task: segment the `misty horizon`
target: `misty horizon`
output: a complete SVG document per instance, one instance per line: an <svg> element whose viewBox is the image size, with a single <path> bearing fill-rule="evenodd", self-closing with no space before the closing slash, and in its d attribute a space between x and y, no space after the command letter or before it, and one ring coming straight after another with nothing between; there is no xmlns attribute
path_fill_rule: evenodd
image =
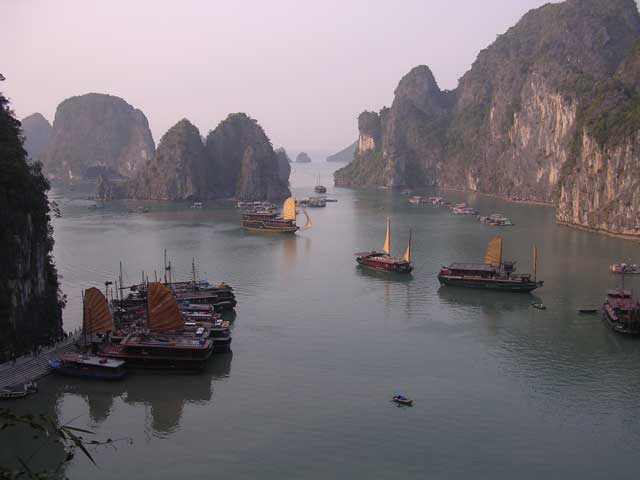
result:
<svg viewBox="0 0 640 480"><path fill-rule="evenodd" d="M189 1L176 5L166 2L140 2L128 6L119 1L102 4L70 0L54 6L38 0L23 2L9 1L0 37L5 44L14 44L0 69L7 78L2 87L19 119L39 111L53 124L56 106L64 99L93 92L119 96L146 115L156 144L167 130L182 118L188 118L205 136L232 112L245 112L260 123L275 147L284 146L292 158L300 151L307 151L315 162L350 145L357 137L357 116L364 110L377 110L392 103L394 91L401 77L418 64L429 65L441 89L455 89L459 78L469 69L477 54L518 21L528 11L549 2L540 0L512 1L492 0L476 6L460 1L446 5L433 1L411 1L391 8L383 4L352 2L345 6L337 2L301 6L287 0L267 6L254 2L226 5Z"/></svg>

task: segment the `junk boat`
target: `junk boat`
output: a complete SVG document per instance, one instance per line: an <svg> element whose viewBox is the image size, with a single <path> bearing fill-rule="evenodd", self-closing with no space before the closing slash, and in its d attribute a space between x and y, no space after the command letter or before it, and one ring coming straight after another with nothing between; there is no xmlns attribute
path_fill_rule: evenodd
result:
<svg viewBox="0 0 640 480"><path fill-rule="evenodd" d="M631 290L617 289L608 292L603 308L603 318L615 332L623 334L636 335L640 334L640 303L634 299Z"/></svg>
<svg viewBox="0 0 640 480"><path fill-rule="evenodd" d="M307 221L306 225L301 228L296 224L296 209L295 200L292 196L285 200L282 210L282 215L269 211L256 211L246 212L242 214L242 227L247 230L251 231L283 233L294 233L299 230L305 230L311 227L311 221L305 209L301 205L301 208L306 217Z"/></svg>
<svg viewBox="0 0 640 480"><path fill-rule="evenodd" d="M612 273L621 274L640 274L640 266L635 264L630 265L625 263L618 264L612 264L608 267Z"/></svg>
<svg viewBox="0 0 640 480"><path fill-rule="evenodd" d="M320 194L324 194L327 192L327 188L323 185L320 182L320 175L318 175L317 179L317 183L314 189L315 192Z"/></svg>
<svg viewBox="0 0 640 480"><path fill-rule="evenodd" d="M508 218L503 215L498 213L495 213L488 216L480 216L479 221L484 224L491 226L500 226L498 227L512 226L514 225L512 221Z"/></svg>
<svg viewBox="0 0 640 480"><path fill-rule="evenodd" d="M129 332L118 344L112 342L105 345L98 352L98 356L126 361L128 366L138 366L144 368L194 371L202 370L213 351L213 343L204 337L180 335L186 326L171 289L158 282L153 282L148 285L146 328L140 331ZM103 296L105 308L108 307Z"/></svg>
<svg viewBox="0 0 640 480"><path fill-rule="evenodd" d="M120 380L125 376L124 361L120 360L99 357L90 355L72 354L65 354L54 360L48 360L49 367L55 372L67 376L88 378L102 380Z"/></svg>
<svg viewBox="0 0 640 480"><path fill-rule="evenodd" d="M527 293L543 286L543 281L537 281L536 277L537 263L537 250L534 245L532 266L534 274L515 274L515 262L502 260L502 238L498 236L492 239L489 243L483 263L453 263L446 267L442 267L438 275L438 279L443 286L455 286L471 288L492 289L513 292L520 292Z"/></svg>
<svg viewBox="0 0 640 480"><path fill-rule="evenodd" d="M373 269L406 274L410 273L413 269L411 262L411 242L412 232L410 228L409 232L409 238L407 248L403 258L394 257L390 255L390 237L391 233L390 228L391 222L388 216L387 221L386 237L382 252L373 251L356 253L356 260L358 264Z"/></svg>

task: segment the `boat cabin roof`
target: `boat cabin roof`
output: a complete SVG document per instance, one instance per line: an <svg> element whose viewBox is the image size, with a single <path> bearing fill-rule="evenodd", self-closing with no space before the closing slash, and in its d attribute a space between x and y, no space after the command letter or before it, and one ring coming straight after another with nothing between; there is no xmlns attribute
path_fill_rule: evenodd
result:
<svg viewBox="0 0 640 480"><path fill-rule="evenodd" d="M629 290L625 290L617 289L615 290L609 290L607 293L608 297L615 298L632 298L632 292Z"/></svg>
<svg viewBox="0 0 640 480"><path fill-rule="evenodd" d="M59 357L59 360L66 362L70 362L79 364L103 367L108 368L117 368L122 366L125 362L121 360L112 359L100 357L76 354L64 354Z"/></svg>
<svg viewBox="0 0 640 480"><path fill-rule="evenodd" d="M496 271L497 267L493 265L482 263L460 263L456 262L446 267L451 270L464 270L473 271L492 272Z"/></svg>

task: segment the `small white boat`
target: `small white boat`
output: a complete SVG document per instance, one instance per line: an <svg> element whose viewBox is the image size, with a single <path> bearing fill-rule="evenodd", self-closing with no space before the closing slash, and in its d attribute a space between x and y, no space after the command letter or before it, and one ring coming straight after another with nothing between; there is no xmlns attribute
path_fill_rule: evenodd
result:
<svg viewBox="0 0 640 480"><path fill-rule="evenodd" d="M0 399L13 399L26 397L28 395L37 392L38 390L37 384L34 382L25 382L25 383L13 386L5 387L0 389Z"/></svg>
<svg viewBox="0 0 640 480"><path fill-rule="evenodd" d="M398 392L394 394L393 399L394 402L400 405L407 406L412 406L413 404L413 400L409 398L406 394Z"/></svg>

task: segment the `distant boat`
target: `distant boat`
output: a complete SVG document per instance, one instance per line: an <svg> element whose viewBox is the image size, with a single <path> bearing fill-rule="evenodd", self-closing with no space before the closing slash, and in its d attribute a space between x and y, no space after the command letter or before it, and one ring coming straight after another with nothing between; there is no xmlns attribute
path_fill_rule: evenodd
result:
<svg viewBox="0 0 640 480"><path fill-rule="evenodd" d="M392 398L395 403L405 406L412 406L413 404L413 400L409 398L406 394L400 392L396 392Z"/></svg>
<svg viewBox="0 0 640 480"><path fill-rule="evenodd" d="M541 310L546 310L547 307L544 304L536 302L532 302L531 305L534 308Z"/></svg>
<svg viewBox="0 0 640 480"><path fill-rule="evenodd" d="M201 202L193 202L191 206L192 209L202 209L203 207L203 203Z"/></svg>
<svg viewBox="0 0 640 480"><path fill-rule="evenodd" d="M612 273L621 274L640 274L640 265L635 264L618 263L620 264L612 264L608 267Z"/></svg>
<svg viewBox="0 0 640 480"><path fill-rule="evenodd" d="M37 384L34 382L26 382L17 385L0 388L0 399L14 399L26 397L27 395L38 392Z"/></svg>
<svg viewBox="0 0 640 480"><path fill-rule="evenodd" d="M501 290L511 292L529 292L543 286L543 282L536 279L537 261L537 250L534 245L532 265L533 269L533 274L515 274L515 262L502 260L502 238L498 236L493 238L489 243L483 263L463 263L455 262L446 267L442 267L438 275L438 279L443 286L455 286L471 288L490 289Z"/></svg>
<svg viewBox="0 0 640 480"><path fill-rule="evenodd" d="M327 191L326 187L321 184L320 181L320 175L318 175L317 179L317 183L314 189L316 193L325 194Z"/></svg>
<svg viewBox="0 0 640 480"><path fill-rule="evenodd" d="M282 209L282 214L280 215L271 211L256 211L246 212L242 214L242 226L245 230L260 232L287 233L294 233L299 230L305 230L311 228L311 220L303 206L301 208L306 217L307 222L303 228L299 227L296 223L296 203L294 197L289 197L284 202Z"/></svg>
<svg viewBox="0 0 640 480"><path fill-rule="evenodd" d="M385 242L382 252L373 251L356 253L356 260L358 264L373 269L405 274L409 274L413 269L411 262L411 242L412 232L410 228L409 232L409 238L407 248L403 258L394 257L390 255L390 238L391 232L390 227L391 223L390 218L387 218L387 225Z"/></svg>
<svg viewBox="0 0 640 480"><path fill-rule="evenodd" d="M326 199L323 197L309 197L306 201L306 206L313 208L321 208L326 207Z"/></svg>
<svg viewBox="0 0 640 480"><path fill-rule="evenodd" d="M634 299L631 290L617 289L608 291L604 305L603 312L603 318L614 331L621 334L636 335L640 335L640 303Z"/></svg>
<svg viewBox="0 0 640 480"><path fill-rule="evenodd" d="M578 312L582 314L590 314L597 313L598 309L597 308L587 307L581 307L583 308L578 308Z"/></svg>

